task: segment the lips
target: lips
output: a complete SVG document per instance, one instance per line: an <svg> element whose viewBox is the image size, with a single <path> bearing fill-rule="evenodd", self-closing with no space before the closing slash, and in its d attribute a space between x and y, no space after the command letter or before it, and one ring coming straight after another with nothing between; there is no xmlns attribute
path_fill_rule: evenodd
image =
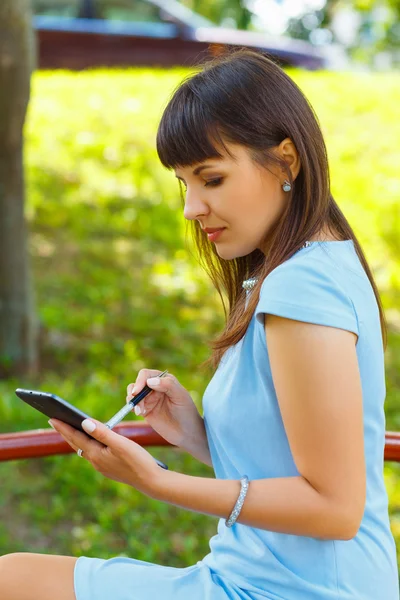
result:
<svg viewBox="0 0 400 600"><path fill-rule="evenodd" d="M216 233L214 232L219 231L223 229L224 229L224 227L221 227L217 228L206 228L203 230L207 233Z"/></svg>
<svg viewBox="0 0 400 600"><path fill-rule="evenodd" d="M213 233L209 232L208 231L207 236L210 241L215 242L219 239L225 229L226 228L221 228L211 232Z"/></svg>

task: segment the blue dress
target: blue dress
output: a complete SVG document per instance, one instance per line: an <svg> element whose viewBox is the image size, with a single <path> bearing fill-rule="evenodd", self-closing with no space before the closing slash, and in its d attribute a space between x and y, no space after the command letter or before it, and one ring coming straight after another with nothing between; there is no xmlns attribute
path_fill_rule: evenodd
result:
<svg viewBox="0 0 400 600"><path fill-rule="evenodd" d="M383 477L383 461L385 438L384 402L386 393L383 349L378 307L371 285L358 258L352 240L315 242L299 251L277 268L264 280L257 307L245 336L234 346L227 350L205 391L203 399L204 421L216 478L238 479L245 473L251 479L299 476L285 432L272 379L264 329L264 313L270 313L297 320L349 330L359 335L356 347L362 385L365 453L367 476L367 494L364 515L357 535L351 540L331 540L273 532L236 523L230 528L226 528L224 519L219 520L217 532L209 542L210 552L194 565L181 568L164 566L130 558L117 557L106 560L81 556L75 566L75 591L77 600L188 600L399 600L399 576L394 538L391 532L388 511L388 500Z"/></svg>

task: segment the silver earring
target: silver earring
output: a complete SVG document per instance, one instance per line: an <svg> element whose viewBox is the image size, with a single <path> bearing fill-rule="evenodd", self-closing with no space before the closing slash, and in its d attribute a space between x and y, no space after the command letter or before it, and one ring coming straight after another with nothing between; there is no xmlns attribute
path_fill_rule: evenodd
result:
<svg viewBox="0 0 400 600"><path fill-rule="evenodd" d="M291 185L289 181L287 180L285 180L283 185L282 186L283 191L288 192L291 190Z"/></svg>

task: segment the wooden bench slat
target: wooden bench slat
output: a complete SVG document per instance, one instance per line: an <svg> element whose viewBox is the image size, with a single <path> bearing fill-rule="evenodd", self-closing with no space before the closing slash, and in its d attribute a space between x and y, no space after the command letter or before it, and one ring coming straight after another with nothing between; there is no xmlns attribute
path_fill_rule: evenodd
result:
<svg viewBox="0 0 400 600"><path fill-rule="evenodd" d="M27 458L33 458L74 453L74 451L55 430L50 428L0 434L0 461L4 461ZM132 421L127 421L116 426L113 430L143 446L170 446L170 444L149 426L140 422ZM400 432L385 432L385 446L384 457L385 461L391 461L400 462Z"/></svg>
<svg viewBox="0 0 400 600"><path fill-rule="evenodd" d="M65 441L59 433L50 428L0 434L0 461L4 461L27 458L34 458L72 453L76 452ZM118 424L113 430L143 446L160 446L171 445L148 425L133 421Z"/></svg>

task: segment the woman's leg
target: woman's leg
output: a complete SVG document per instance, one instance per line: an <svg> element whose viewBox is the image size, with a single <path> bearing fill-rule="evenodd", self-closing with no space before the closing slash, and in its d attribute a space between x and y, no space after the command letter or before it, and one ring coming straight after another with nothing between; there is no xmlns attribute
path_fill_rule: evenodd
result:
<svg viewBox="0 0 400 600"><path fill-rule="evenodd" d="M26 553L15 553L0 556L0 600L76 600L74 589L74 569L77 558L68 556Z"/></svg>

